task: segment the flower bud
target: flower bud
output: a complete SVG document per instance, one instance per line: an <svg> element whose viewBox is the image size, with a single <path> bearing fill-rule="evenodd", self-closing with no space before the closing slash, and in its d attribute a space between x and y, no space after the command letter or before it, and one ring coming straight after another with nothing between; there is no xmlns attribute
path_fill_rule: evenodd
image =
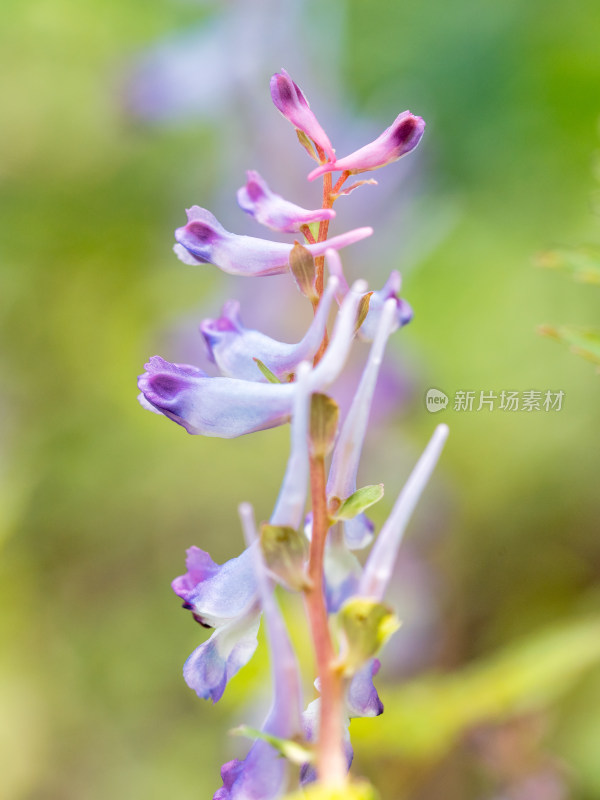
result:
<svg viewBox="0 0 600 800"><path fill-rule="evenodd" d="M309 174L308 179L313 180L327 172L336 171L347 171L354 174L377 169L395 161L415 149L423 135L425 123L422 118L405 111L398 115L394 122L374 141L345 157L319 166Z"/></svg>
<svg viewBox="0 0 600 800"><path fill-rule="evenodd" d="M335 153L327 136L313 113L305 96L298 86L291 78L284 68L280 73L274 74L271 79L270 86L273 103L283 116L287 119L298 129L303 132L323 150L329 159L335 160Z"/></svg>

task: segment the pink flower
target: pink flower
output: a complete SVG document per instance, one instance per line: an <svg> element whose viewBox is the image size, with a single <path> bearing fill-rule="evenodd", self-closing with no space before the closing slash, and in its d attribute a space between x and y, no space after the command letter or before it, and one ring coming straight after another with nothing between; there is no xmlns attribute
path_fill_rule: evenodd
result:
<svg viewBox="0 0 600 800"><path fill-rule="evenodd" d="M282 68L281 72L273 75L270 82L271 96L274 104L281 114L292 123L295 127L303 132L321 148L332 162L335 158L335 152L326 134L312 111L306 98L302 91L289 75L286 70Z"/></svg>
<svg viewBox="0 0 600 800"><path fill-rule="evenodd" d="M211 263L230 274L254 277L281 274L287 271L289 266L289 258L293 245L281 242L274 242L259 238L231 233L224 228L211 212L198 206L192 206L187 212L188 221L186 225L175 230L176 244L173 249L181 261L190 265ZM371 235L373 231L371 227L363 227L334 237L327 241L306 245L307 249L315 256L322 255L329 246L337 249L359 241Z"/></svg>
<svg viewBox="0 0 600 800"><path fill-rule="evenodd" d="M408 110L398 115L394 121L376 140L345 157L320 166L310 173L308 179L313 180L327 172L334 171L347 171L352 174L377 169L397 160L411 151L417 146L424 132L425 123L422 118L414 115Z"/></svg>
<svg viewBox="0 0 600 800"><path fill-rule="evenodd" d="M266 182L258 172L249 170L247 174L247 184L238 190L237 195L238 204L247 213L256 219L256 221L274 230L284 232L294 232L299 231L302 225L321 220L330 220L335 217L335 211L328 209L307 210L283 198L271 190Z"/></svg>

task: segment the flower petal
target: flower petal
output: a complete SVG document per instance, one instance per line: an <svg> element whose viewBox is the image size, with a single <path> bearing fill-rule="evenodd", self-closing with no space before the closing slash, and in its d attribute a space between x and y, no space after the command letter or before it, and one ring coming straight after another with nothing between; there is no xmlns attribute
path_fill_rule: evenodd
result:
<svg viewBox="0 0 600 800"><path fill-rule="evenodd" d="M396 303L393 331L409 323L413 317L413 310L406 300L398 296L401 286L401 277L399 271L393 271L382 289L371 293L368 312L358 332L358 337L363 341L369 342L374 340L385 302L390 299L394 299Z"/></svg>
<svg viewBox="0 0 600 800"><path fill-rule="evenodd" d="M247 184L238 190L237 195L238 203L243 210L262 224L276 231L287 232L298 232L302 225L317 221L333 219L336 215L334 209L324 209L308 210L286 200L276 193L272 192L265 180L255 171L247 171Z"/></svg>
<svg viewBox="0 0 600 800"><path fill-rule="evenodd" d="M273 75L270 82L271 96L274 104L281 114L286 118L298 129L307 134L326 154L331 160L335 159L335 153L327 136L310 107L308 102L302 91L289 75L286 70L282 68L281 72Z"/></svg>
<svg viewBox="0 0 600 800"><path fill-rule="evenodd" d="M215 630L209 639L201 645L189 656L184 665L183 672L184 678L189 687L193 689L201 699L210 699L215 703L221 698L227 683L250 659L254 653L258 644L257 637L260 620L260 611L254 610L248 614L232 621Z"/></svg>
<svg viewBox="0 0 600 800"><path fill-rule="evenodd" d="M423 135L425 124L422 118L405 111L398 115L394 121L376 140L345 157L319 166L308 175L309 180L313 180L327 172L334 171L347 171L353 174L380 168L400 158L415 149Z"/></svg>
<svg viewBox="0 0 600 800"><path fill-rule="evenodd" d="M281 797L285 785L287 773L287 763L265 740L256 740L244 760L234 760L226 763L221 770L223 785L213 796L213 800L274 800Z"/></svg>
<svg viewBox="0 0 600 800"><path fill-rule="evenodd" d="M207 376L199 370L194 374L187 374L183 372L187 365L172 364L154 356L146 365L147 372L140 376L138 385L147 402L160 412L184 428L191 434L232 438L259 430L263 430L282 424L288 420L291 412L294 390L294 384L268 384L225 378Z"/></svg>
<svg viewBox="0 0 600 800"><path fill-rule="evenodd" d="M145 365L147 371L138 378L138 386L147 404L185 428L188 433L231 438L283 424L291 415L294 397L297 387L295 383L273 384L218 377L208 377L199 369L186 365L172 364L159 357L154 357ZM358 305L367 284L359 281L347 295L338 314L329 346L320 362L307 376L307 387L310 392L320 392L337 378L346 361L354 336L354 324Z"/></svg>
<svg viewBox="0 0 600 800"><path fill-rule="evenodd" d="M257 588L252 561L252 553L246 550L239 556L218 565L213 561L208 553L196 547L190 547L187 552L187 573L175 579L172 583L173 591L184 600L185 607L190 609L201 624L208 627L218 627L247 613L257 602Z"/></svg>
<svg viewBox="0 0 600 800"><path fill-rule="evenodd" d="M355 673L348 687L346 698L348 713L351 718L360 717L370 717L377 716L383 713L384 708L373 682L373 678L379 671L381 664L377 658L372 658L362 668Z"/></svg>
<svg viewBox="0 0 600 800"><path fill-rule="evenodd" d="M337 288L337 280L332 278L325 291L318 308L305 335L299 343L291 344L278 341L258 331L244 328L239 318L239 303L230 300L224 307L221 318L204 320L200 327L212 361L216 364L223 375L252 381L266 381L256 362L256 358L267 366L271 372L284 382L295 372L299 363L304 360L312 358L317 351L323 338L331 305Z"/></svg>
<svg viewBox="0 0 600 800"><path fill-rule="evenodd" d="M188 264L210 263L230 274L246 276L265 276L285 273L289 267L289 256L293 245L227 232L210 212L196 205L187 210L188 221L186 225L175 230L175 237L178 244L173 249L181 259L183 246L185 253L183 261ZM372 228L365 227L352 230L323 242L306 245L307 249L315 256L322 255L329 246L338 249L359 241L372 234Z"/></svg>

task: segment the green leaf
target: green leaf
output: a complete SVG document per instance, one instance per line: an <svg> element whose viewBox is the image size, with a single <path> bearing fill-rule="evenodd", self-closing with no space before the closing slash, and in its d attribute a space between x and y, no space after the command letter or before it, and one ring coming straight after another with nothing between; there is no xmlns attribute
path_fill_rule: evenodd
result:
<svg viewBox="0 0 600 800"><path fill-rule="evenodd" d="M259 739L265 741L292 763L299 765L312 761L314 757L312 750L300 743L292 739L284 739L253 728L246 725L242 725L230 731L232 735L243 736L254 740Z"/></svg>
<svg viewBox="0 0 600 800"><path fill-rule="evenodd" d="M539 327L538 331L543 335L555 339L568 347L574 353L596 364L600 365L600 331L596 329L584 328L571 325L564 325L558 326L544 325Z"/></svg>
<svg viewBox="0 0 600 800"><path fill-rule="evenodd" d="M536 256L536 265L543 268L560 270L569 273L576 281L600 285L600 251L587 247L579 248L565 248L542 252Z"/></svg>
<svg viewBox="0 0 600 800"><path fill-rule="evenodd" d="M330 397L324 394L317 393L312 395L310 413L309 436L311 454L315 457L325 457L330 451L334 443L337 430L339 415L339 408L336 402Z"/></svg>
<svg viewBox="0 0 600 800"><path fill-rule="evenodd" d="M260 542L263 555L267 568L281 579L288 587L301 591L309 588L310 583L305 572L305 563L308 553L308 543L303 533L297 531L290 527L271 525L265 522L261 527Z"/></svg>
<svg viewBox="0 0 600 800"><path fill-rule="evenodd" d="M384 484L376 484L363 487L357 490L342 502L337 509L331 515L333 520L348 520L352 519L382 499L384 495ZM336 498L332 498L334 507Z"/></svg>
<svg viewBox="0 0 600 800"><path fill-rule="evenodd" d="M338 665L344 675L352 675L371 658L375 656L385 643L400 626L400 622L391 608L371 598L353 597L342 606L336 617L337 624L340 632L341 646L341 652Z"/></svg>
<svg viewBox="0 0 600 800"><path fill-rule="evenodd" d="M253 357L253 361L257 364L257 366L270 383L283 383L260 359Z"/></svg>
<svg viewBox="0 0 600 800"><path fill-rule="evenodd" d="M316 303L318 299L315 288L316 269L314 259L310 251L296 240L291 251L289 259L290 270L296 284L301 293L307 297L312 303Z"/></svg>
<svg viewBox="0 0 600 800"><path fill-rule="evenodd" d="M368 292L362 296L358 308L357 314L357 318L354 331L355 333L359 330L366 318L370 305L370 300L373 292Z"/></svg>

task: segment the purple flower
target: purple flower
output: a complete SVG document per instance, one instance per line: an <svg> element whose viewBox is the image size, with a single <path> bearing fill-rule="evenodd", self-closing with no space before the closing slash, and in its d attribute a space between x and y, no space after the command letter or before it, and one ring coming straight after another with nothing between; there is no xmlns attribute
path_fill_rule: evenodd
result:
<svg viewBox="0 0 600 800"><path fill-rule="evenodd" d="M227 232L210 211L194 205L187 212L188 221L186 225L175 230L175 236L177 243L173 248L180 260L189 265L196 265L200 263L210 263L230 274L246 276L265 276L285 273L289 266L289 256L293 245ZM332 238L324 242L306 245L307 249L315 256L322 255L329 246L338 249L359 241L371 235L373 231L371 227L362 227Z"/></svg>
<svg viewBox="0 0 600 800"><path fill-rule="evenodd" d="M413 317L413 310L407 301L398 296L402 282L400 272L393 270L382 290L374 291L371 295L367 315L358 332L358 336L362 341L371 342L375 337L385 302L390 299L394 300L396 304L394 319L394 331L410 322Z"/></svg>
<svg viewBox="0 0 600 800"><path fill-rule="evenodd" d="M289 75L286 70L282 68L281 72L273 75L270 82L271 96L274 104L281 113L287 119L298 129L304 132L319 147L323 150L329 159L335 160L335 152L326 134L312 111L306 98L302 91Z"/></svg>
<svg viewBox="0 0 600 800"><path fill-rule="evenodd" d="M257 535L252 507L248 504L242 504L239 509L247 545L247 553L252 553L256 581L264 614L270 648L274 691L273 704L263 727L263 732L282 738L291 738L300 734L301 720L301 685L298 666L285 625L273 595L273 588L266 571L257 542ZM259 739L254 742L245 759L231 761L222 766L221 775L224 784L214 795L213 800L274 800L281 797L287 781L288 764L268 742Z"/></svg>
<svg viewBox="0 0 600 800"><path fill-rule="evenodd" d="M328 284L315 315L305 335L300 342L293 344L280 342L258 331L245 328L239 317L240 304L236 301L228 301L224 306L221 317L215 320L209 319L203 321L200 330L206 342L211 360L218 366L221 373L226 376L252 381L265 381L266 379L258 367L255 358L265 364L281 381L286 382L296 370L299 363L303 360L312 358L318 350L323 338L330 308L337 286L337 279L332 278Z"/></svg>
<svg viewBox="0 0 600 800"><path fill-rule="evenodd" d="M392 124L374 141L345 157L319 166L308 175L309 180L313 180L327 172L334 171L347 171L353 174L377 169L397 160L413 150L418 144L424 132L425 123L422 118L405 111L398 115Z"/></svg>
<svg viewBox="0 0 600 800"><path fill-rule="evenodd" d="M247 184L238 190L237 195L238 203L241 208L260 223L276 231L285 232L294 232L299 231L302 225L317 221L334 219L336 213L331 209L325 209L307 210L286 200L272 191L257 171L247 171Z"/></svg>
<svg viewBox="0 0 600 800"><path fill-rule="evenodd" d="M369 342L373 340L375 336L385 301L392 298L396 301L395 320L395 325L392 332L410 322L413 317L413 311L407 301L398 296L402 283L401 274L395 270L390 273L389 278L382 289L370 293L369 306L367 314L358 332L358 336L362 341ZM341 259L338 252L332 249L326 251L327 264L330 274L338 279L338 287L337 296L339 301L344 297L348 290L348 285L344 275Z"/></svg>
<svg viewBox="0 0 600 800"><path fill-rule="evenodd" d="M166 416L193 434L231 438L280 425L290 419L297 383L274 384L220 377L209 377L198 368L188 365L173 364L155 355L145 366L147 371L139 377L138 384L141 394L138 398L143 407ZM346 298L339 312L329 346L320 362L307 376L307 385L310 392L319 392L336 379L344 365L354 336L354 324L360 298L367 285L358 280Z"/></svg>
<svg viewBox="0 0 600 800"><path fill-rule="evenodd" d="M349 726L351 718L379 716L383 712L384 708L373 683L373 678L378 672L381 666L378 659L370 659L363 667L354 674L346 689L344 713L345 717L344 749L346 754L347 768L350 769L353 759L354 752L350 741ZM321 699L317 698L309 704L302 716L305 737L308 742L314 741L318 738ZM300 779L303 786L316 780L316 772L312 764L304 764L301 769ZM319 690L319 680L315 684Z"/></svg>
<svg viewBox="0 0 600 800"><path fill-rule="evenodd" d="M210 377L195 367L170 363L155 355L145 366L147 371L138 379L142 405L166 416L186 429L188 433L225 438L234 438L241 435L277 426L289 420L293 398L294 384L275 385L220 377Z"/></svg>
<svg viewBox="0 0 600 800"><path fill-rule="evenodd" d="M383 713L384 708L373 682L374 676L380 671L381 663L376 657L368 661L361 669L357 671L350 682L346 696L347 707L350 718L378 716Z"/></svg>
<svg viewBox="0 0 600 800"><path fill-rule="evenodd" d="M370 553L365 565L361 579L358 593L362 596L372 597L378 601L382 600L394 569L405 528L420 497L428 482L440 456L449 432L448 425L440 424L437 428L399 495L388 518L384 524Z"/></svg>
<svg viewBox="0 0 600 800"><path fill-rule="evenodd" d="M287 765L284 759L265 740L256 740L244 760L235 759L223 765L221 769L222 787L218 789L214 795L212 800L274 800L281 797L287 775Z"/></svg>
<svg viewBox="0 0 600 800"><path fill-rule="evenodd" d="M256 649L260 610L258 600L258 591L252 564L252 553L246 550L238 557L219 565L213 562L209 554L196 547L191 547L187 552L187 572L172 582L173 591L184 601L183 607L192 611L194 618L203 626L215 629L211 637L191 654L184 665L184 677L188 685L195 690L199 697L217 702L222 695L228 680L250 659Z"/></svg>

